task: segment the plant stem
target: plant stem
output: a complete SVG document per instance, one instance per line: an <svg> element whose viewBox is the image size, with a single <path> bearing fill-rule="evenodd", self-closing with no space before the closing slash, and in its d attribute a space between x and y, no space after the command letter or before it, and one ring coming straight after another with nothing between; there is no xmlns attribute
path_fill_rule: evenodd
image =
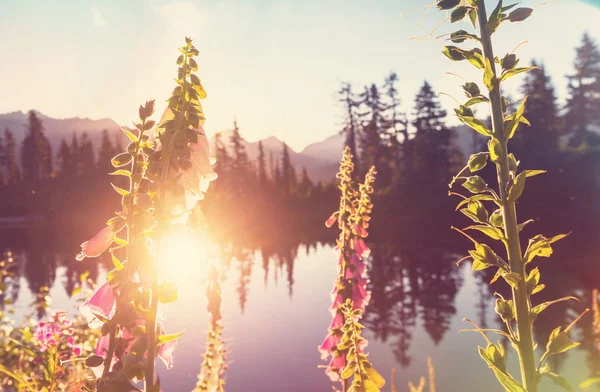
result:
<svg viewBox="0 0 600 392"><path fill-rule="evenodd" d="M116 343L115 337L116 335L116 324L110 324L109 329L109 345L106 357L104 363L104 367L102 377L106 376L110 370L111 365L114 354Z"/></svg>
<svg viewBox="0 0 600 392"><path fill-rule="evenodd" d="M507 238L506 245L511 272L517 273L521 278L516 287L512 287L512 294L515 307L517 334L518 344L517 344L523 388L528 392L538 392L532 325L530 314L531 307L525 281L526 277L525 265L522 258L522 254L517 223L515 202L507 199L507 185L510 181L510 177L507 142L504 132L504 125L501 94L497 82L490 92L491 115L494 137L500 141L499 159L496 163L498 181L505 236ZM490 64L496 81L496 75L495 64L490 32L487 31L487 16L484 0L479 0L477 4L478 21L481 35L481 41L484 57Z"/></svg>

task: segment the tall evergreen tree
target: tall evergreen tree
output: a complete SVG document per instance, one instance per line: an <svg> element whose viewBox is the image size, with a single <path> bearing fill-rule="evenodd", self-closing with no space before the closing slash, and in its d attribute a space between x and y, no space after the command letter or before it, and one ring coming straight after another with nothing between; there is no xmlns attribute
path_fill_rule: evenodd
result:
<svg viewBox="0 0 600 392"><path fill-rule="evenodd" d="M596 44L586 32L582 39L582 43L580 47L576 48L576 58L574 64L574 73L567 76L569 97L566 106L566 116L565 116L567 131L573 134L569 143L573 146L578 146L584 143L593 144L598 144L597 138L593 138L594 134L590 133L590 126L600 127L600 52Z"/></svg>
<svg viewBox="0 0 600 392"><path fill-rule="evenodd" d="M77 134L74 130L73 132L70 149L71 168L73 171L72 175L77 176L82 172L80 158L81 154L80 150L80 145L78 139Z"/></svg>
<svg viewBox="0 0 600 392"><path fill-rule="evenodd" d="M300 180L298 184L298 190L297 190L299 195L305 197L310 196L312 189L313 185L308 174L306 167L303 167Z"/></svg>
<svg viewBox="0 0 600 392"><path fill-rule="evenodd" d="M357 110L360 103L356 100L352 91L352 87L350 83L346 83L344 82L338 94L339 98L338 100L344 104L345 117L342 132L346 136L345 145L349 147L352 154L355 158L354 160L355 164L355 173L357 173L359 164L357 148L357 138L359 123L357 116Z"/></svg>
<svg viewBox="0 0 600 392"><path fill-rule="evenodd" d="M106 129L102 131L102 136L100 149L98 155L97 166L100 172L103 173L110 171L112 167L111 160L117 153L117 152L113 146L111 141L107 130Z"/></svg>
<svg viewBox="0 0 600 392"><path fill-rule="evenodd" d="M264 149L263 144L261 139L258 144L258 156L257 160L258 170L258 176L259 186L264 187L267 183L266 163Z"/></svg>
<svg viewBox="0 0 600 392"><path fill-rule="evenodd" d="M17 155L16 150L16 143L13 134L7 127L5 130L5 157L6 177L5 179L7 184L12 185L16 184L21 181L21 172L18 163Z"/></svg>
<svg viewBox="0 0 600 392"><path fill-rule="evenodd" d="M529 121L531 125L520 130L511 140L511 148L516 156L520 156L526 168L541 167L546 167L547 160L554 158L553 152L557 152L559 143L557 109L554 89L543 65L539 65L539 67L527 73L521 92L528 97L524 115ZM534 59L531 65L538 66Z"/></svg>
<svg viewBox="0 0 600 392"><path fill-rule="evenodd" d="M433 131L440 131L445 129L444 120L447 114L440 104L436 94L429 83L425 80L415 100L415 108L413 125L415 126L417 134L430 133Z"/></svg>
<svg viewBox="0 0 600 392"><path fill-rule="evenodd" d="M229 174L231 171L231 158L224 143L223 144L222 135L219 131L219 133L215 134L214 141L215 157L216 161L214 169L219 176L219 183L215 183L215 188L226 188L229 181Z"/></svg>
<svg viewBox="0 0 600 392"><path fill-rule="evenodd" d="M50 144L43 132L42 122L33 111L29 111L29 117L28 132L23 142L22 151L22 163L25 180L36 183L46 179L53 173L53 166L51 148Z"/></svg>
<svg viewBox="0 0 600 392"><path fill-rule="evenodd" d="M452 176L458 153L452 139L452 133L445 124L446 111L442 107L430 84L425 81L415 99L415 108L413 124L416 131L411 143L411 154L412 164L410 168L415 176L411 181L417 181L434 186L441 184L447 184Z"/></svg>
<svg viewBox="0 0 600 392"><path fill-rule="evenodd" d="M95 167L94 150L92 142L89 138L87 132L83 132L80 142L79 147L79 161L81 173L84 175L86 175L93 171Z"/></svg>
<svg viewBox="0 0 600 392"><path fill-rule="evenodd" d="M72 175L74 171L73 162L71 151L64 137L61 142L57 156L60 167L60 174L64 176Z"/></svg>
<svg viewBox="0 0 600 392"><path fill-rule="evenodd" d="M297 184L297 179L295 169L292 165L289 150L289 148L286 143L283 143L282 155L281 166L281 184L285 194L287 195L291 194L294 190Z"/></svg>
<svg viewBox="0 0 600 392"><path fill-rule="evenodd" d="M373 165L377 166L379 159L382 155L383 145L381 137L385 127L385 120L383 115L386 108L382 101L377 85L373 84L369 87L365 87L365 91L360 95L361 99L361 103L367 110L359 114L362 120L362 127L360 137L361 160L363 164L363 169L366 170ZM378 171L382 168L377 167Z"/></svg>
<svg viewBox="0 0 600 392"><path fill-rule="evenodd" d="M6 181L5 175L6 157L6 148L4 144L4 142L1 136L0 137L0 186L4 185Z"/></svg>
<svg viewBox="0 0 600 392"><path fill-rule="evenodd" d="M233 175L239 178L245 178L249 173L250 163L244 142L240 134L238 124L237 126L237 121L234 121L234 128L230 137L230 143L232 154L233 159L232 164Z"/></svg>
<svg viewBox="0 0 600 392"><path fill-rule="evenodd" d="M386 109L389 114L387 128L388 126L388 137L390 140L390 145L394 147L398 147L399 136L403 135L403 142L408 141L408 121L406 118L406 114L400 111L400 100L398 96L398 91L396 85L398 81L397 73L393 72L389 74L384 83L385 93L388 99Z"/></svg>

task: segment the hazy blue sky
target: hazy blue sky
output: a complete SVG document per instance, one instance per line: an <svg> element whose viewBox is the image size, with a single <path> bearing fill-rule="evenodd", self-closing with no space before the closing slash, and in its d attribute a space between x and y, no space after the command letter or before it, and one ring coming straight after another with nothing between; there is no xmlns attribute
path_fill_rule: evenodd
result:
<svg viewBox="0 0 600 392"><path fill-rule="evenodd" d="M334 97L341 81L351 81L359 88L366 83L379 82L392 70L399 74L404 107L411 112L414 95L425 77L437 90L461 96L458 79L443 73L451 70L467 77L475 77L464 63L452 64L440 54L441 44L431 41L408 41L412 37L427 37L445 15L433 9L419 22L425 9L402 15L404 11L428 4L428 0L264 0L258 1L226 0L134 0L60 1L0 0L0 113L35 108L52 117L110 117L126 125L137 115L137 106L148 98L156 98L161 107L174 85L176 51L186 35L192 37L200 51L200 76L208 92L205 108L208 133L229 128L236 115L243 135L252 140L274 134L298 150L339 130L340 111ZM494 37L498 56L508 52L525 39L530 41L516 52L527 62L533 57L543 59L556 85L559 98L564 99L566 87L564 75L570 72L576 46L585 30L600 42L600 9L575 0L562 0L537 8L526 23L505 25ZM509 87L516 89L522 80L515 77ZM528 6L537 6L543 0L522 2ZM450 31L450 25L444 25L436 35ZM442 98L450 110L453 102ZM461 27L468 28L467 22L460 22Z"/></svg>

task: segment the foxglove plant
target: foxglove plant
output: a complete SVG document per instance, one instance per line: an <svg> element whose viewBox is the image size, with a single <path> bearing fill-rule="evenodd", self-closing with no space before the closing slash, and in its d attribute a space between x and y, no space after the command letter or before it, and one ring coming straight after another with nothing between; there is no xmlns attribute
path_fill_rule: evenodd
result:
<svg viewBox="0 0 600 392"><path fill-rule="evenodd" d="M210 317L210 327L208 332L207 345L196 387L193 392L225 392L225 380L224 376L227 369L226 350L222 335L223 327L221 323L222 316L220 311L221 299L221 288L219 280L219 274L216 267L212 265L209 272L209 280L206 293L208 302L207 310Z"/></svg>
<svg viewBox="0 0 600 392"><path fill-rule="evenodd" d="M352 177L354 166L350 149L346 147L343 154L338 175L341 190L340 207L326 222L326 227L332 227L337 221L340 232L335 249L338 260L338 273L332 293L333 304L330 309L333 319L325 339L319 347L322 361L331 358L326 373L332 381L342 383L343 392L377 391L386 383L373 367L364 351L368 341L361 336L362 326L359 322L370 299L370 293L366 288L367 283L365 260L371 252L363 240L367 237L371 211L373 206L370 198L376 173L374 166L366 173L364 184L357 184ZM348 382L349 377L353 377L352 383Z"/></svg>
<svg viewBox="0 0 600 392"><path fill-rule="evenodd" d="M157 261L165 234L173 225L185 223L191 210L206 192L209 182L215 179L207 139L202 127L204 116L200 101L206 94L198 77L194 73L199 68L194 58L199 53L188 37L185 44L179 49L177 85L168 101L168 106L158 124L148 118L154 113L154 101L149 101L139 108L139 123L134 123L135 130L122 129L131 142L125 151L112 158L112 163L117 169L112 175L126 176L129 181L128 189L112 186L122 197L121 210L90 240L82 244L82 251L76 258L97 257L109 249L115 268L107 274L107 283L101 286L80 308L82 313L88 317L91 326L101 328L102 336L97 342L95 355L88 357L86 364L93 368L98 378L97 391L124 391L139 390L130 383L145 380L145 392L159 392L160 386L155 371L155 361L158 356L169 369L173 364L173 352L177 340L182 334L165 334L163 330L164 319L158 305L177 300L177 286L160 276ZM116 252L121 252L125 258L119 258Z"/></svg>
<svg viewBox="0 0 600 392"><path fill-rule="evenodd" d="M539 235L531 238L523 254L518 233L531 221L517 223L516 203L523 193L526 179L544 173L544 170L524 170L518 173L518 161L508 150L508 143L521 123L530 124L523 116L527 96L514 113L508 113L509 103L501 93L501 83L513 76L528 71L535 67L517 67L519 60L513 52L501 58L494 56L491 37L503 22L520 22L529 17L534 9L525 7L515 8L516 4L504 6L501 0L488 17L484 0L437 0L438 9L449 11L451 24L467 17L478 31L474 34L461 30L451 33L449 40L455 44L474 42L478 47L464 49L454 45L445 46L443 53L453 61L467 61L482 72L485 94L475 82L468 82L462 85L468 100L455 111L459 120L481 134L489 138L487 151L471 155L467 165L450 183L451 189L456 181L462 181L462 186L473 195L463 198L457 208L476 224L461 230L454 228L472 241L476 249L469 251L473 270L496 268L497 272L492 282L501 278L512 288L512 298L507 300L499 296L495 309L506 326L506 331L474 329L483 334L490 332L500 334L508 339L517 352L520 366L521 380L517 380L507 371L505 352L502 345L492 343L486 338L489 346L479 349L480 355L493 371L498 380L507 391L538 392L541 377L546 376L569 391L567 380L551 371L547 361L550 357L566 351L578 345L569 340L568 332L572 325L563 330L560 326L552 331L545 352L537 362L532 329L535 318L545 309L552 304L572 298L568 297L533 305L531 297L545 287L540 283L540 272L538 268L530 268L535 256L548 257L552 254L552 244L567 236L563 234L549 238ZM497 192L486 184L482 177L476 175L462 176L468 169L472 174L482 169L490 160L496 167L498 186ZM491 247L472 238L464 232L475 230L504 245L508 262L494 252ZM491 130L481 120L475 117L472 106L483 103L488 104L491 112ZM490 202L496 210L490 214L482 202Z"/></svg>

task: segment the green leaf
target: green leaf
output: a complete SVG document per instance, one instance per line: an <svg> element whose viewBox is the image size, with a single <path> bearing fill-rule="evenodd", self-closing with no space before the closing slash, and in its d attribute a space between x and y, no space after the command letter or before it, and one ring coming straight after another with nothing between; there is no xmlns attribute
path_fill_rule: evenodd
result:
<svg viewBox="0 0 600 392"><path fill-rule="evenodd" d="M355 371L356 363L352 361L350 362L348 362L348 363L341 373L341 378L345 380L349 378L353 375Z"/></svg>
<svg viewBox="0 0 600 392"><path fill-rule="evenodd" d="M493 196L485 194L478 194L462 200L461 201L457 206L456 209L457 210L464 205L472 201L493 201L497 204L499 204L499 201L494 198Z"/></svg>
<svg viewBox="0 0 600 392"><path fill-rule="evenodd" d="M460 121L467 125L473 129L477 132L485 136L489 137L493 136L493 132L484 125L482 121L474 117L470 116L461 116L459 115L458 117Z"/></svg>
<svg viewBox="0 0 600 392"><path fill-rule="evenodd" d="M469 170L473 173L482 169L486 166L488 158L489 158L489 153L481 152L480 153L472 154L468 162Z"/></svg>
<svg viewBox="0 0 600 392"><path fill-rule="evenodd" d="M546 170L524 170L525 174L526 172L526 177L531 177L542 174L546 173Z"/></svg>
<svg viewBox="0 0 600 392"><path fill-rule="evenodd" d="M485 103L489 102L489 99L486 97L482 95L478 96L471 98L465 103L465 106L471 106L475 104L481 103Z"/></svg>
<svg viewBox="0 0 600 392"><path fill-rule="evenodd" d="M509 202L516 202L522 194L524 190L525 186L526 172L521 172L515 179L513 185L509 189L507 198Z"/></svg>
<svg viewBox="0 0 600 392"><path fill-rule="evenodd" d="M493 138L488 141L488 148L490 155L491 160L495 163L499 161L501 153L501 146L499 140L495 138Z"/></svg>
<svg viewBox="0 0 600 392"><path fill-rule="evenodd" d="M476 35L468 33L467 31L463 30L459 30L452 33L451 33L450 37L450 41L454 43L461 43L465 41L467 39L472 39L478 41L479 41L479 39Z"/></svg>
<svg viewBox="0 0 600 392"><path fill-rule="evenodd" d="M465 59L464 54L465 51L455 46L445 46L445 47L442 51L443 54L451 60L454 61L461 61Z"/></svg>
<svg viewBox="0 0 600 392"><path fill-rule="evenodd" d="M451 14L451 23L454 23L463 19L466 15L470 8L470 7L465 6L461 6L454 9Z"/></svg>
<svg viewBox="0 0 600 392"><path fill-rule="evenodd" d="M104 361L104 358L100 356L96 355L90 355L92 356L88 356L85 360L85 365L88 367L96 367L102 365Z"/></svg>
<svg viewBox="0 0 600 392"><path fill-rule="evenodd" d="M470 64L474 65L476 68L480 69L484 69L485 67L485 62L484 62L482 54L476 49L471 50L464 53L464 58L466 58Z"/></svg>
<svg viewBox="0 0 600 392"><path fill-rule="evenodd" d="M477 222L486 224L488 217L488 213L481 202L479 201L470 201L468 204L468 210L472 212L477 218Z"/></svg>
<svg viewBox="0 0 600 392"><path fill-rule="evenodd" d="M478 96L482 95L479 87L476 83L472 82L467 82L462 86L466 96L470 98Z"/></svg>
<svg viewBox="0 0 600 392"><path fill-rule="evenodd" d="M531 219L517 225L517 226L519 232L523 230L526 225L533 222L533 220Z"/></svg>
<svg viewBox="0 0 600 392"><path fill-rule="evenodd" d="M121 170L117 170L111 173L108 174L111 175L121 175L129 177L131 176L131 172L127 170L125 170L119 169Z"/></svg>
<svg viewBox="0 0 600 392"><path fill-rule="evenodd" d="M488 188L487 185L483 179L479 176L471 176L464 182L463 182L462 186L468 190L473 193L480 193L484 191Z"/></svg>
<svg viewBox="0 0 600 392"><path fill-rule="evenodd" d="M507 19L511 22L518 22L523 21L529 17L533 11L533 9L531 8L525 7L521 7L516 9L509 14Z"/></svg>
<svg viewBox="0 0 600 392"><path fill-rule="evenodd" d="M567 351L580 345L579 343L571 342L566 331L562 331L560 326L556 328L551 332L546 348L546 352L545 355L548 356L559 354Z"/></svg>
<svg viewBox="0 0 600 392"><path fill-rule="evenodd" d="M190 66L192 71L194 71L194 72L198 70L198 66L197 62L193 59L191 57L188 61L189 65Z"/></svg>
<svg viewBox="0 0 600 392"><path fill-rule="evenodd" d="M515 317L514 303L511 299L507 301L501 298L496 298L494 310L501 318L505 322L511 322Z"/></svg>
<svg viewBox="0 0 600 392"><path fill-rule="evenodd" d="M496 7L492 12L488 20L486 28L487 31L490 35L494 33L497 29L502 21L502 0L499 0L499 1Z"/></svg>
<svg viewBox="0 0 600 392"><path fill-rule="evenodd" d="M119 245L124 245L122 246L128 245L128 241L124 239L118 238L120 237L115 236L113 239L113 241Z"/></svg>
<svg viewBox="0 0 600 392"><path fill-rule="evenodd" d="M365 370L367 375L372 382L379 388L381 388L385 385L385 381L383 377L371 366L365 366Z"/></svg>
<svg viewBox="0 0 600 392"><path fill-rule="evenodd" d="M127 136L132 142L137 143L139 139L138 138L137 136L132 133L132 132L125 128L121 128L122 132L124 132Z"/></svg>
<svg viewBox="0 0 600 392"><path fill-rule="evenodd" d="M502 275L502 276L509 285L514 288L518 287L519 284L522 280L521 276L517 273L513 272L509 272Z"/></svg>
<svg viewBox="0 0 600 392"><path fill-rule="evenodd" d="M485 59L484 77L483 82L484 80L484 85L487 87L489 91L494 91L497 85L497 80L494 74L493 66L490 62L488 58Z"/></svg>
<svg viewBox="0 0 600 392"><path fill-rule="evenodd" d="M506 54L504 58L500 61L501 67L505 70L510 70L514 68L518 63L519 61L516 56L517 55L510 53L512 54Z"/></svg>
<svg viewBox="0 0 600 392"><path fill-rule="evenodd" d="M538 256L543 257L550 257L553 251L551 245L551 244L560 240L568 236L571 233L557 235L551 238L547 238L542 235L538 235L529 240L529 244L525 253L524 258L525 263L528 263L532 261L534 257Z"/></svg>
<svg viewBox="0 0 600 392"><path fill-rule="evenodd" d="M549 378L557 385L569 392L573 392L573 390L568 381L563 377L555 373L551 372L542 373L544 377L545 376Z"/></svg>
<svg viewBox="0 0 600 392"><path fill-rule="evenodd" d="M472 10L470 10L468 14L472 24L474 28L476 27L477 11L474 7Z"/></svg>
<svg viewBox="0 0 600 392"><path fill-rule="evenodd" d="M130 163L132 159L132 156L128 153L124 152L117 155L111 159L111 162L114 167L120 167L126 165Z"/></svg>
<svg viewBox="0 0 600 392"><path fill-rule="evenodd" d="M598 384L600 384L600 377L594 377L596 378L591 378L579 384L580 388L587 389L591 386Z"/></svg>
<svg viewBox="0 0 600 392"><path fill-rule="evenodd" d="M545 302L533 307L531 311L534 316L537 316L547 308L552 305L561 302L569 300L576 300L578 303L579 301L577 298L572 296L567 296L569 297L564 297L554 300Z"/></svg>
<svg viewBox="0 0 600 392"><path fill-rule="evenodd" d="M111 183L111 185L116 192L123 196L129 195L130 193L130 192L124 189L118 187Z"/></svg>
<svg viewBox="0 0 600 392"><path fill-rule="evenodd" d="M525 67L515 68L508 70L502 73L500 77L500 81L503 81L521 73L530 71L530 70L538 68L537 66L528 66L530 67Z"/></svg>
<svg viewBox="0 0 600 392"><path fill-rule="evenodd" d="M113 264L118 271L122 270L124 267L123 263L114 255L114 252L109 252L111 253L111 257Z"/></svg>
<svg viewBox="0 0 600 392"><path fill-rule="evenodd" d="M504 239L504 235L502 231L498 228L493 226L483 225L475 225L467 227L463 230L476 230L481 232L482 233L495 240L502 240Z"/></svg>
<svg viewBox="0 0 600 392"><path fill-rule="evenodd" d="M517 381L509 374L502 371L498 368L492 364L485 358L484 359L488 364L491 369L492 369L498 380L500 382L507 392L526 392L522 385ZM481 353L483 350L480 346L480 354L483 359L483 354Z"/></svg>
<svg viewBox="0 0 600 392"><path fill-rule="evenodd" d="M457 6L460 2L460 0L438 0L437 5L438 9L443 10L447 10L452 9Z"/></svg>
<svg viewBox="0 0 600 392"><path fill-rule="evenodd" d="M164 344L171 341L178 339L185 333L183 332L179 332L181 333L171 334L161 335L157 337L157 344L159 345Z"/></svg>
<svg viewBox="0 0 600 392"><path fill-rule="evenodd" d="M502 213L501 209L496 209L491 215L489 219L489 223L497 227L503 227L503 220Z"/></svg>

